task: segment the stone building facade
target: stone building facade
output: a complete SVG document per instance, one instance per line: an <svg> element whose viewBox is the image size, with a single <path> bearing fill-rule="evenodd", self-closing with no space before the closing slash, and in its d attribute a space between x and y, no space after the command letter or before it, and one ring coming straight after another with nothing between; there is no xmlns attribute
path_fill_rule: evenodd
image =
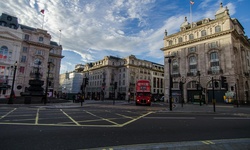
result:
<svg viewBox="0 0 250 150"><path fill-rule="evenodd" d="M50 93L54 94L58 91L59 85L59 75L62 56L62 46L51 40L51 35L45 30L31 27L24 25L18 23L18 18L4 13L1 15L0 22L0 65L1 69L0 78L0 98L5 98L9 96L11 91L11 87L13 80L14 65L17 61L16 73L14 85L13 89L16 96L20 96L20 94L26 90L29 86L29 80L35 78L35 73L38 69L41 74L40 77L44 82L43 88L45 89L47 76L48 78L49 76L48 89ZM51 70L48 73L48 68Z"/></svg>
<svg viewBox="0 0 250 150"><path fill-rule="evenodd" d="M236 18L230 18L228 7L223 7L222 3L215 15L215 19L205 18L197 22L189 23L186 18L180 28L179 32L170 35L169 36L165 30L164 46L161 50L164 52L165 60L165 79L169 81L169 65L172 68L170 68L173 81L172 96L180 97L181 92L180 81L184 83L183 89L185 102L196 102L202 95L202 101L211 102L213 98L218 102L224 102L224 98L229 99L236 99L242 103L250 103L249 90L249 84L250 80L249 76L250 70L250 41L247 36L244 35L244 28ZM167 100L169 93L169 83L170 82L165 82L165 99ZM222 86L221 77L226 77L226 86ZM168 63L168 56L174 56L171 60L171 64ZM202 88L199 87L199 82Z"/></svg>
<svg viewBox="0 0 250 150"><path fill-rule="evenodd" d="M121 58L112 56L106 56L101 60L83 65L76 65L75 70L78 72L83 72L84 79L83 82L84 84L85 78L88 78L88 84L83 88L83 92L87 98L92 99L112 99L135 100L135 89L136 81L140 79L145 79L151 81L151 92L154 97L159 96L164 94L163 88L164 86L164 67L163 65L136 58L133 54L125 58ZM115 84L117 88L115 90Z"/></svg>

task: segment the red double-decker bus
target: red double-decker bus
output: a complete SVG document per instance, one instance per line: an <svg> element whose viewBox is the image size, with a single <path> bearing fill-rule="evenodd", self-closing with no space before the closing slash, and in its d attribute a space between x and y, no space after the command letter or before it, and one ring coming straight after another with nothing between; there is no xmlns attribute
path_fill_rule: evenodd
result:
<svg viewBox="0 0 250 150"><path fill-rule="evenodd" d="M150 107L151 103L151 90L150 81L148 80L138 80L136 84L136 105L149 105Z"/></svg>

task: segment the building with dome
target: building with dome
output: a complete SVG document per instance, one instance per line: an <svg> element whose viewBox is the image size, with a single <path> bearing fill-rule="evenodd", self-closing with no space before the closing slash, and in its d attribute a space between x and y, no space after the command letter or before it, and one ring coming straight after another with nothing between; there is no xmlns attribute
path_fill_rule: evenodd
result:
<svg viewBox="0 0 250 150"><path fill-rule="evenodd" d="M192 103L200 102L211 103L213 98L218 102L234 102L230 100L236 100L241 103L250 103L249 91L250 92L249 86L250 80L249 72L250 74L250 41L244 32L244 28L241 24L238 19L230 17L228 8L223 6L221 2L219 9L215 14L215 19L205 18L196 22L189 23L186 18L180 27L180 31L176 33L169 35L165 31L164 43L164 47L160 49L164 52L165 60L165 66L164 70L165 74L165 80L169 82L170 74L171 74L173 85L169 91L170 83L165 81L165 100L168 100L170 91L172 92L172 97L178 100L182 99L182 95L185 102L194 102ZM169 59L171 59L171 63L169 64Z"/></svg>

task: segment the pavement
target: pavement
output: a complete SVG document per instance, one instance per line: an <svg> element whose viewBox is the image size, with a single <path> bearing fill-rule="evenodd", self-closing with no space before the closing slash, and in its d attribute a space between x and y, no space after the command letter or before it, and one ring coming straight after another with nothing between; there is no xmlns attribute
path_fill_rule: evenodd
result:
<svg viewBox="0 0 250 150"><path fill-rule="evenodd" d="M168 103L162 102L153 102L151 106L135 106L135 103L133 101L115 100L116 101L110 100L99 101L93 100L86 100L82 103L74 103L70 100L65 101L60 99L52 103L47 103L46 105L41 103L37 104L0 104L0 107L42 107L54 109L61 109L83 107L91 106L95 105L101 107L109 108L107 107L118 108L135 109L150 110L169 113L200 113L223 114L229 114L240 117L244 116L250 119L250 106L241 105L237 106L230 104L207 104L209 105L204 104L200 106L199 104L174 104L171 112ZM162 150L194 150L192 149L201 150L222 150L226 149L235 150L250 150L250 138L244 138L242 139L223 139L219 140L199 141L186 141L180 142L158 143L151 143L145 144L131 145L115 146L111 148L114 150L121 150L125 149L134 150L149 150L153 149ZM111 149L107 147L97 148L102 150Z"/></svg>
<svg viewBox="0 0 250 150"><path fill-rule="evenodd" d="M103 100L105 101L97 100L85 100L82 104L79 102L74 104L72 100L58 99L54 99L47 103L48 104L38 103L25 104L23 103L11 104L1 103L0 101L0 107L35 107L56 108L65 108L82 107L94 105L98 105L100 107L113 107L117 108L127 106L126 109L145 109L155 111L170 112L180 112L184 113L186 112L197 113L201 112L206 113L235 113L250 114L250 106L248 105L241 105L237 106L232 104L223 104L219 103L214 105L212 104L202 104L201 106L198 104L187 103L182 105L183 104L177 103L173 104L172 110L170 111L169 104L165 102L152 102L152 106L136 106L134 101L118 100Z"/></svg>

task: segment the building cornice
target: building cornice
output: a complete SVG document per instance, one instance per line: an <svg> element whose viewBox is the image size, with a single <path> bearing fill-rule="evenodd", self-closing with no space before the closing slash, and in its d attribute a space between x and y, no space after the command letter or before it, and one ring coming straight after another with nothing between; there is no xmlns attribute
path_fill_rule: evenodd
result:
<svg viewBox="0 0 250 150"><path fill-rule="evenodd" d="M44 48L52 49L53 47L53 46L41 43L27 40L24 40L24 42L26 42L28 44L35 46L43 47Z"/></svg>
<svg viewBox="0 0 250 150"><path fill-rule="evenodd" d="M160 50L164 51L174 49L172 48L176 48L182 46L187 45L198 42L214 38L226 35L231 33L236 29L230 29L230 30L219 32L215 34L210 35L201 37L196 39L191 40L184 42L169 46L161 48Z"/></svg>
<svg viewBox="0 0 250 150"><path fill-rule="evenodd" d="M49 56L60 58L64 58L64 56L52 53L49 53Z"/></svg>

